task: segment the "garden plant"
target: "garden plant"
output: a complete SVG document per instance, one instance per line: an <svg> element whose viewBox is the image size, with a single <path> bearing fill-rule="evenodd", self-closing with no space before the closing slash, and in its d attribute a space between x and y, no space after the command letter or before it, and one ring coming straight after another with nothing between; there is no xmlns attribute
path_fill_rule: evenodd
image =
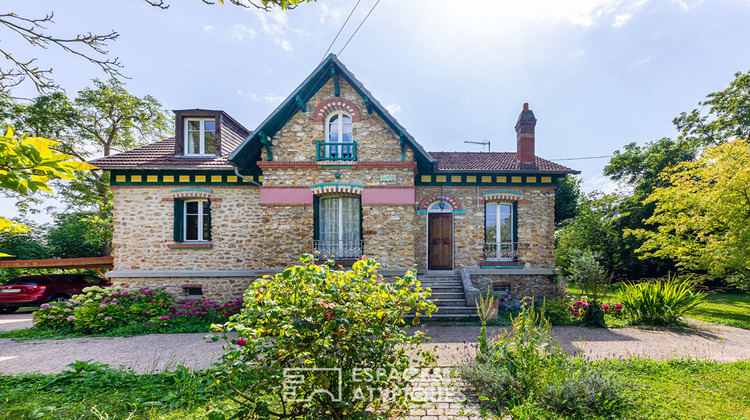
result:
<svg viewBox="0 0 750 420"><path fill-rule="evenodd" d="M644 282L626 284L621 292L621 300L627 310L631 322L645 324L665 326L673 326L682 323L682 319L687 312L695 308L704 301L706 294L695 289L690 279L680 280L675 273L662 280L655 280Z"/></svg>
<svg viewBox="0 0 750 420"><path fill-rule="evenodd" d="M237 404L225 414L227 418L282 418L337 419L387 415L407 407L409 403L407 389L420 370L434 365L435 357L418 345L426 340L423 329L408 335L404 318L412 315L412 324L418 324L421 316L430 316L437 309L429 299L429 290L422 288L413 271L389 283L378 273L379 263L370 259L358 260L349 271L332 269L333 262L317 266L312 256L303 255L301 265L291 267L272 277L267 276L254 282L245 294L245 305L241 313L232 317L229 322L218 328L227 350L217 369L217 384L233 390L225 395ZM298 376L290 385L289 372Z"/></svg>

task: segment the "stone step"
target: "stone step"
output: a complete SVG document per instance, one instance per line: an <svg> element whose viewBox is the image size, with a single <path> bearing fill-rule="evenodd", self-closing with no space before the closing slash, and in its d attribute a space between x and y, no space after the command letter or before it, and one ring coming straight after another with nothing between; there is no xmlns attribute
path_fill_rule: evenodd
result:
<svg viewBox="0 0 750 420"><path fill-rule="evenodd" d="M476 313L470 314L447 314L439 312L437 313L433 313L431 317L423 316L419 317L421 323L438 322L449 320L478 320L479 318ZM408 317L409 320L413 319L413 317Z"/></svg>
<svg viewBox="0 0 750 420"><path fill-rule="evenodd" d="M463 293L464 291L463 287L454 285L442 285L438 286L424 287L429 288L432 293Z"/></svg>
<svg viewBox="0 0 750 420"><path fill-rule="evenodd" d="M432 297L431 299L436 306L440 308L445 306L452 307L456 307L464 305L466 303L465 299L460 299L436 298Z"/></svg>
<svg viewBox="0 0 750 420"><path fill-rule="evenodd" d="M465 295L462 293L433 293L430 297L431 300L439 299L443 300L448 299L464 299L465 301Z"/></svg>
<svg viewBox="0 0 750 420"><path fill-rule="evenodd" d="M442 306L438 307L438 311L437 314L465 315L476 315L476 308L470 307L463 305L457 305L455 306Z"/></svg>

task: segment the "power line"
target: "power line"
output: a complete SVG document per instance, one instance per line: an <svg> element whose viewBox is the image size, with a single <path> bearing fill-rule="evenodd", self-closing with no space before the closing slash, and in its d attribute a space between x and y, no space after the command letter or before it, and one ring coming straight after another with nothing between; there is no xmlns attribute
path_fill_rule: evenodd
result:
<svg viewBox="0 0 750 420"><path fill-rule="evenodd" d="M341 33L351 17L359 4L361 0L358 0L354 7L351 11L335 37L324 54L322 59L320 60L322 61L324 60Z"/></svg>
<svg viewBox="0 0 750 420"><path fill-rule="evenodd" d="M346 43L339 52L338 55L340 56L343 51L362 26L373 11L378 4L379 4L381 0L378 0L371 9L360 24L355 30L354 32L347 41Z"/></svg>
<svg viewBox="0 0 750 420"><path fill-rule="evenodd" d="M548 160L555 161L559 161L580 160L597 159L606 158L610 158L614 156L615 155L607 155L605 156L600 156L584 157L568 158L554 159L550 159Z"/></svg>

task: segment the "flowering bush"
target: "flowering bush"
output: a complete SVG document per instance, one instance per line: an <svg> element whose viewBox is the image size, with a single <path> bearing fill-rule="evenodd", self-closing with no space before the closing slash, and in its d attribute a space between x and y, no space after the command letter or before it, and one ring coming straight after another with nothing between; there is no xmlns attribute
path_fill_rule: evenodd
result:
<svg viewBox="0 0 750 420"><path fill-rule="evenodd" d="M591 303L591 301L585 299L574 301L568 309L573 319L579 321L583 319L586 310ZM601 309L604 314L618 318L622 318L625 312L623 304L619 303L610 303L608 304L601 304Z"/></svg>
<svg viewBox="0 0 750 420"><path fill-rule="evenodd" d="M127 326L135 326L144 331L162 332L158 330L179 324L198 323L207 327L212 323L223 323L233 314L238 312L242 305L241 298L222 305L209 301L203 301L186 303L180 308L176 308L176 300L163 289L152 289L147 287L132 291L125 290L116 282L111 288L103 288L96 286L84 288L83 293L75 296L66 302L43 304L33 317L36 328L80 332L86 334L99 333Z"/></svg>
<svg viewBox="0 0 750 420"><path fill-rule="evenodd" d="M240 313L218 329L226 343L226 352L218 368L218 385L228 385L236 394L231 399L242 404L231 418L273 418L278 417L328 419L363 418L368 407L385 414L392 408L408 403L406 390L413 374L434 363L434 356L418 346L425 338L423 330L408 335L403 317L412 315L416 325L419 316L432 314L437 308L428 300L430 292L422 287L412 271L393 282L386 282L376 270L381 266L371 259L358 260L349 271L334 270L327 265L316 265L311 256L302 256L302 265L288 268L279 274L256 280L245 293L246 305ZM289 395L286 372L289 368L294 372L312 371L294 378L293 395ZM228 332L236 332L238 336L227 336ZM341 394L341 400L329 398Z"/></svg>

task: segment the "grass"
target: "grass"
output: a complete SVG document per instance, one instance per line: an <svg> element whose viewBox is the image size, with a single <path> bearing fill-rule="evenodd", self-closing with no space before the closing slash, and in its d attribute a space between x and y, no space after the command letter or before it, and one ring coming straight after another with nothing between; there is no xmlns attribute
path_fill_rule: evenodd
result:
<svg viewBox="0 0 750 420"><path fill-rule="evenodd" d="M703 303L696 308L687 313L687 317L703 321L724 325L746 329L750 329L750 294L740 293L730 293L719 291L709 291L708 295ZM617 302L619 298L619 285L617 284L612 286L602 300L606 302ZM567 292L575 297L579 295L582 291L578 285L572 282L568 284Z"/></svg>
<svg viewBox="0 0 750 420"><path fill-rule="evenodd" d="M750 329L750 295L742 293L710 292L703 303L688 313L688 317L718 324L747 329Z"/></svg>
<svg viewBox="0 0 750 420"><path fill-rule="evenodd" d="M620 292L620 284L614 284L608 289L607 293L602 296L600 296L600 300L606 303L618 303L618 296ZM569 282L566 292L571 295L574 299L583 294L581 287L577 284L573 282Z"/></svg>

